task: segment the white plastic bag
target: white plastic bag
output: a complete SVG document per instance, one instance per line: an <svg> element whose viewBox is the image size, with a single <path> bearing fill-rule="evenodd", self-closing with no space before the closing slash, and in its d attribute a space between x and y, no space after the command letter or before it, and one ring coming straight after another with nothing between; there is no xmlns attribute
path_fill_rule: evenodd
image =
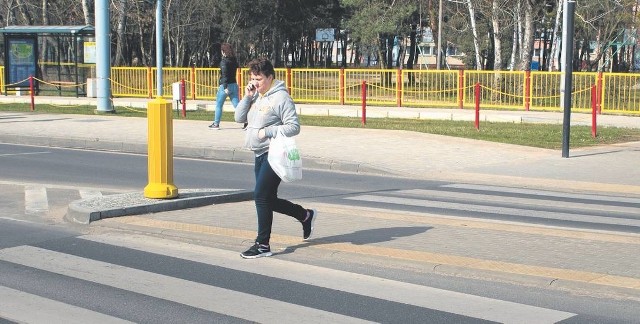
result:
<svg viewBox="0 0 640 324"><path fill-rule="evenodd" d="M278 176L285 182L290 182L302 179L302 162L300 154L293 137L288 137L283 134L281 130L278 130L278 134L272 140L271 138L268 155L268 161L271 167Z"/></svg>

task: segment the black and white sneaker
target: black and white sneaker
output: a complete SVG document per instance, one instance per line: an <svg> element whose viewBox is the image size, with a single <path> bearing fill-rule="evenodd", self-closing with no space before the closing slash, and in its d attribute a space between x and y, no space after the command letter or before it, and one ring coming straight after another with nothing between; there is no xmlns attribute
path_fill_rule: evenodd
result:
<svg viewBox="0 0 640 324"><path fill-rule="evenodd" d="M316 210L314 209L307 209L309 216L306 221L302 222L303 230L303 238L304 240L308 240L311 236L313 232L314 227L314 223L316 219L318 214Z"/></svg>
<svg viewBox="0 0 640 324"><path fill-rule="evenodd" d="M242 258L248 259L252 259L262 257L267 257L272 255L269 245L260 244L256 242L255 244L250 247L247 251L243 252L240 254Z"/></svg>
<svg viewBox="0 0 640 324"><path fill-rule="evenodd" d="M210 127L208 128L215 130L219 130L220 128L219 124L218 124L214 122L215 123L213 123L207 127Z"/></svg>

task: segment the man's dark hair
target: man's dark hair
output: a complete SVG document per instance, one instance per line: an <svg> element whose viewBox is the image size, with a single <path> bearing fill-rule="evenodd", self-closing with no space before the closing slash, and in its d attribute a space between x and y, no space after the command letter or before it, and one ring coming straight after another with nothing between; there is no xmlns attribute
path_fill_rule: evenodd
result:
<svg viewBox="0 0 640 324"><path fill-rule="evenodd" d="M267 77L271 76L275 77L275 72L274 68L272 64L268 59L264 58L256 58L248 63L249 72L256 75L261 73Z"/></svg>

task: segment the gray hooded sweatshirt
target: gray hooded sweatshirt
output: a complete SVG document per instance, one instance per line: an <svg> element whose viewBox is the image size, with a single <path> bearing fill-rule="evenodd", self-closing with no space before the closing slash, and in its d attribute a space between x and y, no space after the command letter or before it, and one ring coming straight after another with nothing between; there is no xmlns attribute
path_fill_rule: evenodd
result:
<svg viewBox="0 0 640 324"><path fill-rule="evenodd" d="M237 105L234 116L236 122L241 123L248 122L245 138L245 147L253 151L256 156L260 156L269 150L270 139L278 135L278 130L288 137L297 135L300 131L300 126L294 102L288 93L283 81L278 80L274 80L270 89L264 94L257 93L253 96L244 96L242 100ZM266 137L263 139L259 139L258 132L264 127Z"/></svg>

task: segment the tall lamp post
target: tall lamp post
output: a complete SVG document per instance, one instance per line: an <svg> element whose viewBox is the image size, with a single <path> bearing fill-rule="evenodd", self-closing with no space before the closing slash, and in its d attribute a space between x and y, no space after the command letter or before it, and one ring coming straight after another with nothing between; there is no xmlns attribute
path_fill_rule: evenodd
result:
<svg viewBox="0 0 640 324"><path fill-rule="evenodd" d="M94 4L95 17L96 55L97 97L97 113L113 112L111 101L110 72L111 67L110 58L110 37L109 18L110 20L109 3L107 0L96 0Z"/></svg>
<svg viewBox="0 0 640 324"><path fill-rule="evenodd" d="M440 70L442 66L442 33L443 11L443 0L439 0L438 21L438 27L437 54L437 59L436 57L437 63L436 61L437 70Z"/></svg>
<svg viewBox="0 0 640 324"><path fill-rule="evenodd" d="M561 60L562 62L560 91L562 107L564 112L563 125L562 158L569 158L570 123L572 99L572 83L573 63L572 65L573 53L574 25L575 0L565 0L563 7L563 21L562 44Z"/></svg>

